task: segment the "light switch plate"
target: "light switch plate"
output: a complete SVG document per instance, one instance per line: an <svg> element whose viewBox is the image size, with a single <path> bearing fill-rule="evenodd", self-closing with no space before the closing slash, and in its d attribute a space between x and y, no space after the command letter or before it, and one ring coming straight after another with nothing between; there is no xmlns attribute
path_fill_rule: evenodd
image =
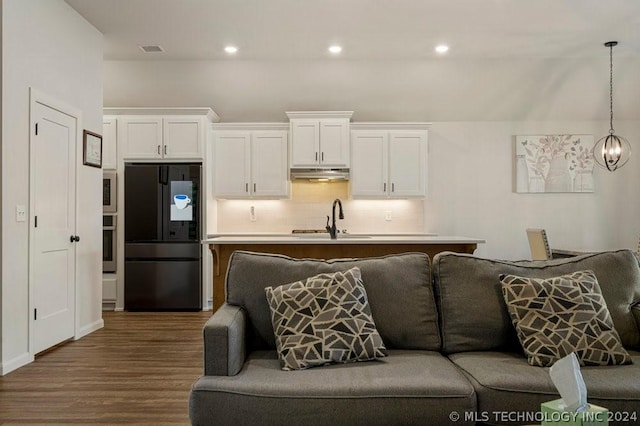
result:
<svg viewBox="0 0 640 426"><path fill-rule="evenodd" d="M19 222L25 222L26 220L27 213L26 212L26 206L24 205L16 205L16 221Z"/></svg>
<svg viewBox="0 0 640 426"><path fill-rule="evenodd" d="M257 219L256 215L255 206L251 206L250 209L250 221L255 222Z"/></svg>
<svg viewBox="0 0 640 426"><path fill-rule="evenodd" d="M385 211L385 221L392 221L392 211L388 210L389 211Z"/></svg>

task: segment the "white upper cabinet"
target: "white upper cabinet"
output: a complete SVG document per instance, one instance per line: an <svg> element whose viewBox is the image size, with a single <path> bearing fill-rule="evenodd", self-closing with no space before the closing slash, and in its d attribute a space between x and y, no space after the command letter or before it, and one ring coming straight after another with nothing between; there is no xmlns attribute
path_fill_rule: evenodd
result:
<svg viewBox="0 0 640 426"><path fill-rule="evenodd" d="M289 191L287 152L288 140L286 131L265 131L252 131L251 146L251 178L253 195L259 197L288 197Z"/></svg>
<svg viewBox="0 0 640 426"><path fill-rule="evenodd" d="M139 117L134 118L123 118L121 122L123 147L124 151L123 155L124 159L166 159L203 160L204 140L206 121L199 117L186 118L182 117L172 117L168 118L156 117Z"/></svg>
<svg viewBox="0 0 640 426"><path fill-rule="evenodd" d="M351 162L350 177L351 195L363 198L379 198L388 196L387 188L388 174L388 132L381 131L353 130L351 136Z"/></svg>
<svg viewBox="0 0 640 426"><path fill-rule="evenodd" d="M427 149L427 133L418 131L392 131L389 135L389 181L391 185L389 195L393 197L422 197L426 195Z"/></svg>
<svg viewBox="0 0 640 426"><path fill-rule="evenodd" d="M102 169L117 169L117 119L114 117L109 117L105 116L103 120L102 147L103 152L102 165Z"/></svg>
<svg viewBox="0 0 640 426"><path fill-rule="evenodd" d="M217 125L214 129L214 178L214 196L220 198L288 198L289 192L287 153L287 143L288 139L286 130L277 130L278 125L271 126L248 123L244 124ZM272 127L277 129L268 129Z"/></svg>
<svg viewBox="0 0 640 426"><path fill-rule="evenodd" d="M343 112L337 111L317 112L312 111L308 112L286 112L290 120L291 147L290 152L291 168L307 168L311 167L322 168L344 168L349 167L349 130L351 111Z"/></svg>
<svg viewBox="0 0 640 426"><path fill-rule="evenodd" d="M214 161L213 165L214 171L214 195L217 197L249 197L250 165L250 149L251 133L238 131L218 131L214 130L214 148L213 155Z"/></svg>
<svg viewBox="0 0 640 426"><path fill-rule="evenodd" d="M388 123L389 129L385 129L385 123L364 123L358 125L356 129L351 132L351 195L355 198L418 198L426 196L427 180L427 130L419 128L428 125L416 123L403 125Z"/></svg>
<svg viewBox="0 0 640 426"><path fill-rule="evenodd" d="M145 161L149 160L158 161L166 160L175 161L204 161L204 152L209 123L220 119L210 108L104 108L109 120L116 120L117 128L117 137L118 157L125 161L134 160ZM105 118L105 134L107 131L106 126L107 120Z"/></svg>
<svg viewBox="0 0 640 426"><path fill-rule="evenodd" d="M318 120L308 120L302 119L300 120L292 120L290 124L291 142L292 140L291 153L291 163L292 167L302 166L306 167L313 166L317 166L319 163L320 139L320 124Z"/></svg>
<svg viewBox="0 0 640 426"><path fill-rule="evenodd" d="M163 157L162 152L162 118L152 117L121 118L120 122L120 130L119 137L121 141L122 155L125 160L132 159L160 159Z"/></svg>
<svg viewBox="0 0 640 426"><path fill-rule="evenodd" d="M163 119L163 157L175 159L202 159L204 155L205 133L205 128L207 123L202 117L172 117Z"/></svg>

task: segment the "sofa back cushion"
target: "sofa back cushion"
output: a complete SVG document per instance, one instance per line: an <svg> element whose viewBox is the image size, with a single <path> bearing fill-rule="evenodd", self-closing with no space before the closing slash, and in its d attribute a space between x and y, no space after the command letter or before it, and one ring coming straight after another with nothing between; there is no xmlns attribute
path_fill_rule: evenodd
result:
<svg viewBox="0 0 640 426"><path fill-rule="evenodd" d="M520 347L502 295L499 275L506 274L539 278L549 278L583 270L594 271L614 324L624 346L631 349L640 347L640 330L631 308L640 300L640 269L638 257L631 250L619 250L564 259L544 261L519 261L515 262L483 259L469 255L446 252L434 256L433 269L436 298L440 315L443 352L448 353L483 350L514 349Z"/></svg>
<svg viewBox="0 0 640 426"><path fill-rule="evenodd" d="M368 298L372 316L387 349L406 349L441 350L437 313L432 287L429 258L424 253L408 253L371 258L322 260L318 259L296 259L282 255L237 251L231 255L226 277L226 291L227 303L243 307L249 320L248 338L251 349L276 348L269 307L265 294L265 287L273 287L305 279L318 274L345 271L356 266L360 269L362 279Z"/></svg>

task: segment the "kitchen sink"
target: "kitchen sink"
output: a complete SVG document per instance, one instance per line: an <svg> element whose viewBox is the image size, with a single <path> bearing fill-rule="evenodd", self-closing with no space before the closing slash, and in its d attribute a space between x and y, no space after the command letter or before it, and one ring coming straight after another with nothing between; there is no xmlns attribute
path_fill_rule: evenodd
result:
<svg viewBox="0 0 640 426"><path fill-rule="evenodd" d="M302 239L330 239L329 233L311 233L309 234L294 234L292 237ZM373 237L364 235L345 234L340 234L337 236L337 240L348 239L369 239Z"/></svg>

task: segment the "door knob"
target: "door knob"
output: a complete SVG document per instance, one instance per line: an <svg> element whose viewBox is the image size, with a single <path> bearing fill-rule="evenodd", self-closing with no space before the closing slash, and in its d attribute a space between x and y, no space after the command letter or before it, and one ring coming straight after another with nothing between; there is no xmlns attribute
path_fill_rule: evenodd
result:
<svg viewBox="0 0 640 426"><path fill-rule="evenodd" d="M80 237L76 235L71 235L70 237L70 241L71 243L75 242L79 242L80 241Z"/></svg>

